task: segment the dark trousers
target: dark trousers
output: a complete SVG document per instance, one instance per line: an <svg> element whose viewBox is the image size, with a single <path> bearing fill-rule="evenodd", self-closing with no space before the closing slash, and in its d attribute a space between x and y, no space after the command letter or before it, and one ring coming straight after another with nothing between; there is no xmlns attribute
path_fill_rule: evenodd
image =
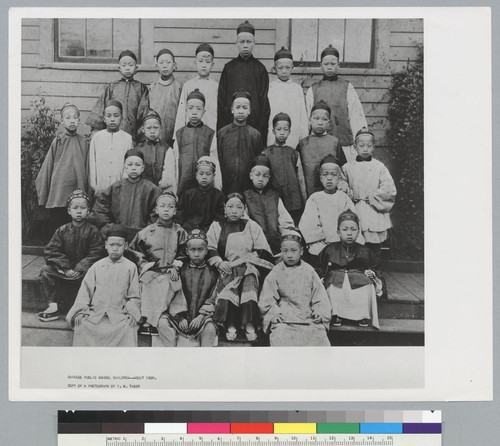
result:
<svg viewBox="0 0 500 446"><path fill-rule="evenodd" d="M46 265L41 268L39 279L43 296L49 304L52 303L60 303L57 297L59 289L63 287L63 284L68 284L63 288L72 295L70 299L65 299L64 303L71 306L83 279L83 274L74 279L68 278L63 274L61 274L53 265Z"/></svg>
<svg viewBox="0 0 500 446"><path fill-rule="evenodd" d="M381 244L379 243L365 243L365 245L369 248L373 255L375 260L375 264L374 266L376 270L380 270L381 262Z"/></svg>

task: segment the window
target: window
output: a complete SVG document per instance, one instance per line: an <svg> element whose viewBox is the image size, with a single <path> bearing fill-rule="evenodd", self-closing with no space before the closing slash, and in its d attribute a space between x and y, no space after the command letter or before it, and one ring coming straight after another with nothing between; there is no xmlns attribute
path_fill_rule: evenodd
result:
<svg viewBox="0 0 500 446"><path fill-rule="evenodd" d="M374 20L370 19L291 19L291 40L290 47L296 60L299 65L303 63L319 64L319 60L322 50L331 44L339 51L341 67L373 67L374 53Z"/></svg>
<svg viewBox="0 0 500 446"><path fill-rule="evenodd" d="M119 55L123 50L128 49L132 51L140 58L139 50L140 32L140 21L136 19L57 19L55 25L56 62L76 62L107 63L116 62Z"/></svg>

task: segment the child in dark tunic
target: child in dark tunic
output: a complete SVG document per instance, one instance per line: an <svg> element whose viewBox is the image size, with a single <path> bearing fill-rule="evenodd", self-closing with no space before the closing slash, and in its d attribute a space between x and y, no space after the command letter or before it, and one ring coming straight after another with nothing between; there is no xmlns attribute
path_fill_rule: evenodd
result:
<svg viewBox="0 0 500 446"><path fill-rule="evenodd" d="M324 101L320 101L312 107L310 118L311 135L301 140L298 145L297 150L300 154L303 167L307 198L315 192L321 191L322 187L319 175L319 169L321 161L328 155L332 155L337 158L340 166L342 166L347 162L342 147L338 138L327 133L331 112L330 108ZM347 190L347 185L344 181L339 188L345 191Z"/></svg>
<svg viewBox="0 0 500 446"><path fill-rule="evenodd" d="M270 113L268 94L269 86L269 76L264 65L252 55L255 44L255 29L253 25L246 21L238 26L236 44L238 48L238 57L228 62L224 67L220 77L218 95L218 113L217 130L219 131L225 126L230 124L233 120L232 114L233 94L242 88L248 92L251 98L251 106L252 112L249 117L248 124L260 132L262 141L267 141L267 129Z"/></svg>
<svg viewBox="0 0 500 446"><path fill-rule="evenodd" d="M262 149L262 141L261 134L254 128L247 124L247 119L251 112L251 98L249 93L245 91L239 91L233 94L231 111L233 115L233 123L222 128L217 134L218 155L221 167L222 180L223 186L222 190L225 195L234 192L242 193L247 189L251 187L251 182L248 175L255 157L261 153Z"/></svg>
<svg viewBox="0 0 500 446"><path fill-rule="evenodd" d="M353 145L354 135L362 128L367 127L367 123L361 102L352 84L348 80L338 78L339 62L339 51L330 45L321 52L320 64L323 75L322 79L312 84L306 95L306 105L309 113L314 104L321 100L326 101L332 112L331 119L328 132L339 139L348 162L353 161L356 155Z"/></svg>
<svg viewBox="0 0 500 446"><path fill-rule="evenodd" d="M46 322L56 320L60 315L57 299L57 293L63 282L69 283L78 288L84 275L92 264L104 256L104 246L102 238L97 228L86 221L89 209L89 198L83 190L77 189L67 198L67 211L71 218L72 222L64 225L57 230L46 247L44 252L46 264L41 270L39 278L43 295L48 300L48 309L38 314L39 321ZM71 304L73 302L65 302Z"/></svg>
<svg viewBox="0 0 500 446"><path fill-rule="evenodd" d="M88 162L89 146L85 137L77 133L80 117L80 113L77 107L67 102L61 109L61 115L64 131L56 135L48 151L35 181L39 205L49 209L52 226L52 231L61 225L69 221L66 200L73 190L79 188L88 193Z"/></svg>
<svg viewBox="0 0 500 446"><path fill-rule="evenodd" d="M125 154L125 171L128 177L118 181L102 192L98 196L89 220L97 226L101 227L108 223L122 223L127 229L128 233L127 240L131 240L139 230L151 223L153 209L157 198L161 193L161 189L149 181L141 177L144 167L144 155L140 150L132 149Z"/></svg>
<svg viewBox="0 0 500 446"><path fill-rule="evenodd" d="M173 150L160 139L161 122L161 118L154 110L150 110L143 120L141 129L144 134L145 141L137 145L136 149L141 150L145 156L144 169L142 177L150 181L164 190L172 190L175 186L169 182L175 177L175 158Z"/></svg>
<svg viewBox="0 0 500 446"><path fill-rule="evenodd" d="M293 148L286 144L292 124L289 114L284 113L279 113L274 116L272 123L273 131L275 138L275 143L265 149L262 153L269 159L271 168L271 182L272 186L278 193L288 211L297 226L303 210L306 193L303 175L302 165L299 153Z"/></svg>
<svg viewBox="0 0 500 446"><path fill-rule="evenodd" d="M205 125L202 120L205 112L205 97L197 88L188 94L186 105L186 115L189 122L183 127L176 132L174 147L175 161L176 159L177 184L176 191L179 198L189 189L196 187L195 170L199 158L203 156L211 156L218 167L219 164L217 152L217 148L214 130ZM217 177L215 184L216 189L221 189L221 184L220 177Z"/></svg>
<svg viewBox="0 0 500 446"><path fill-rule="evenodd" d="M319 257L321 266L325 272L324 283L332 306L333 326L340 326L343 319L358 321L358 326L367 327L371 321L372 327L379 328L376 296L382 294L382 283L375 272L375 259L369 248L356 242L359 232L359 220L356 214L348 210L339 215L338 222L338 232L340 241L329 244L324 248Z"/></svg>
<svg viewBox="0 0 500 446"><path fill-rule="evenodd" d="M123 118L121 122L120 129L128 133L132 136L133 141L137 141L137 131L139 126L149 109L149 98L147 86L133 78L137 71L137 57L131 50L125 50L119 55L118 62L118 69L122 77L120 80L108 84L95 105L86 122L93 130L101 130L105 128L104 121L104 109L109 100L113 99L119 101L123 107Z"/></svg>
<svg viewBox="0 0 500 446"><path fill-rule="evenodd" d="M217 330L212 318L215 307L215 298L214 289L218 276L218 272L204 261L208 251L206 233L198 229L193 229L188 236L186 243L186 250L189 260L184 263L180 271L183 292L186 300L186 310L173 317L166 313L159 319L159 331L165 345L178 346L188 345L192 346L213 347L217 345Z"/></svg>
<svg viewBox="0 0 500 446"><path fill-rule="evenodd" d="M272 250L274 256L279 256L280 252L281 236L284 230L294 228L294 222L284 206L277 192L268 185L271 178L271 171L269 161L264 155L257 157L250 172L250 178L253 184L253 188L246 191L244 195L246 199L249 217L258 223L262 228Z"/></svg>
<svg viewBox="0 0 500 446"><path fill-rule="evenodd" d="M196 180L199 186L188 190L180 197L179 204L176 216L176 220L185 230L189 232L194 229L208 230L213 221L221 221L224 217L224 202L225 198L223 193L214 187L214 177L218 174L214 160L206 156L202 156L198 161L196 168Z"/></svg>

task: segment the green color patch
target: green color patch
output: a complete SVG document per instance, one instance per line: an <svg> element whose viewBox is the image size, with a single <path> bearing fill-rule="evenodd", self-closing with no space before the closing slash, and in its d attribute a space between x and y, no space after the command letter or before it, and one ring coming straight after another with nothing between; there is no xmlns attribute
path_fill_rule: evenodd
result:
<svg viewBox="0 0 500 446"><path fill-rule="evenodd" d="M317 423L317 433L320 434L337 433L341 434L346 433L344 434L356 433L356 434L360 432L360 427L359 423Z"/></svg>

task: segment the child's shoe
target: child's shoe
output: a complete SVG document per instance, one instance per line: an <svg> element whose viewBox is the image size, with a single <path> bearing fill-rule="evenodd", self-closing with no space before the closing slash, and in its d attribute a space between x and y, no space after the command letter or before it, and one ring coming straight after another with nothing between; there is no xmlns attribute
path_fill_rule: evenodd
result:
<svg viewBox="0 0 500 446"><path fill-rule="evenodd" d="M43 322L47 322L57 320L59 317L58 305L54 302L51 302L46 310L42 312L38 313L38 319Z"/></svg>
<svg viewBox="0 0 500 446"><path fill-rule="evenodd" d="M338 327L342 325L342 323L341 319L337 316L336 315L333 319L333 321L332 325L336 327Z"/></svg>
<svg viewBox="0 0 500 446"><path fill-rule="evenodd" d="M226 339L229 341L233 341L235 340L237 336L237 332L236 327L232 326L228 326L226 330Z"/></svg>
<svg viewBox="0 0 500 446"><path fill-rule="evenodd" d="M250 342L254 342L257 338L257 334L253 325L249 324L248 323L245 327L245 333L246 339Z"/></svg>
<svg viewBox="0 0 500 446"><path fill-rule="evenodd" d="M152 336L153 334L153 327L148 323L143 323L140 327L138 333L142 335L148 336ZM156 331L156 335L158 335L157 329Z"/></svg>
<svg viewBox="0 0 500 446"><path fill-rule="evenodd" d="M367 319L363 319L357 323L361 327L368 327L369 323L369 320Z"/></svg>

